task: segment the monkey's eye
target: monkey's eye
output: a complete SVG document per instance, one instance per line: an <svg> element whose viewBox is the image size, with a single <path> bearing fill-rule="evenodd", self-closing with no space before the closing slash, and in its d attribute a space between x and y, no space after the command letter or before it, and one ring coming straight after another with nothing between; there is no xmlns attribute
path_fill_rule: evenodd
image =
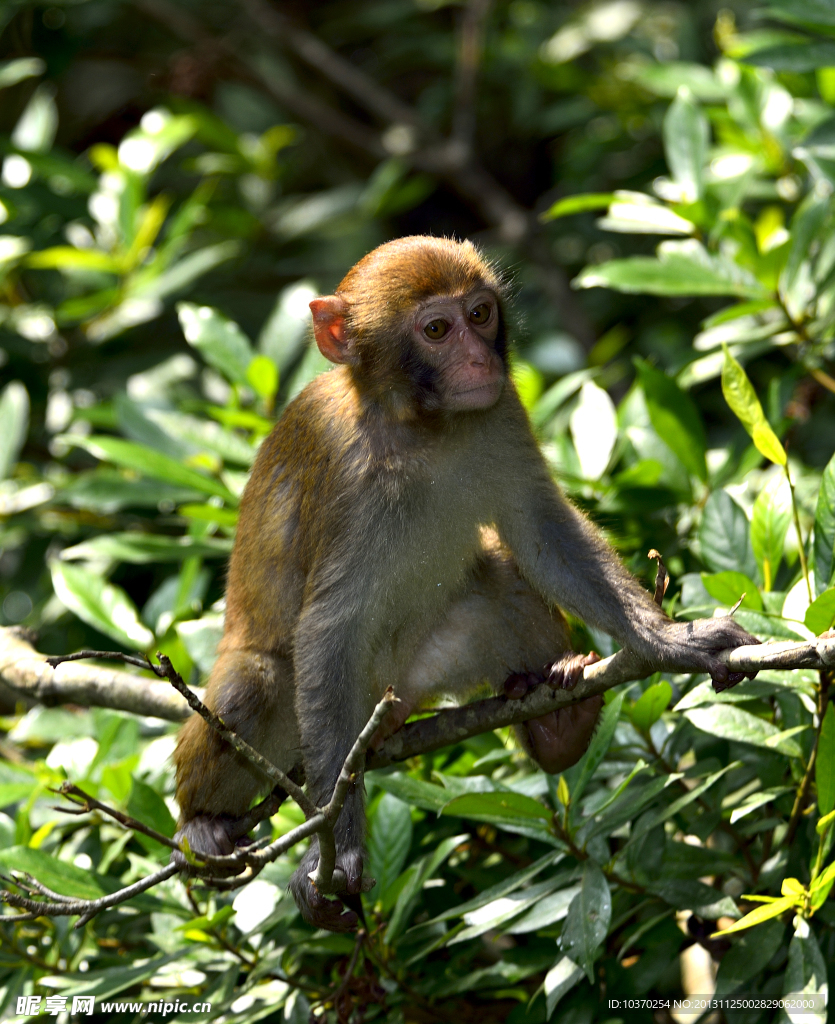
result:
<svg viewBox="0 0 835 1024"><path fill-rule="evenodd" d="M430 340L439 340L445 336L448 330L448 325L443 319L438 319L431 322L424 327L424 333Z"/></svg>
<svg viewBox="0 0 835 1024"><path fill-rule="evenodd" d="M475 324L484 324L489 320L491 312L490 306L486 303L481 303L472 309L469 313L469 320Z"/></svg>

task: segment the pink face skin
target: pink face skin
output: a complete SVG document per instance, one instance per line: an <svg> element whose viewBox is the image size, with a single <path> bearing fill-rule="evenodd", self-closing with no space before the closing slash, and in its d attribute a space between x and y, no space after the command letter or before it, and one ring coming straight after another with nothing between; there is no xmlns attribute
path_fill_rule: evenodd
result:
<svg viewBox="0 0 835 1024"><path fill-rule="evenodd" d="M434 297L417 308L412 332L413 340L426 361L438 369L443 383L443 407L450 411L489 409L498 400L504 384L505 370L502 360L494 349L499 327L498 301L490 289L480 289L461 297Z"/></svg>

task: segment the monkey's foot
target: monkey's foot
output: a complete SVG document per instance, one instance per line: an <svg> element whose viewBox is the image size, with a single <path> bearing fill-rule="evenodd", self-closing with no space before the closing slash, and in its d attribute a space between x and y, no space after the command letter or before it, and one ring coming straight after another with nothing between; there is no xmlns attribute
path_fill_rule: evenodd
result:
<svg viewBox="0 0 835 1024"><path fill-rule="evenodd" d="M314 844L305 856L290 882L290 888L303 918L315 927L337 932L344 932L356 930L362 910L359 894L374 885L373 881L363 878L363 857L360 851L346 851L337 855L333 878L342 889L338 895L325 895L319 892L311 882L310 875L314 873L318 863L318 849Z"/></svg>
<svg viewBox="0 0 835 1024"><path fill-rule="evenodd" d="M517 728L517 734L524 748L545 771L552 774L561 772L571 766L584 754L592 735L603 701L602 696L594 696L527 722ZM581 677L585 667L601 660L595 652L586 655L568 652L540 673L518 673L509 677L505 684L505 694L510 699L520 699L531 689L544 682L554 689L573 689Z"/></svg>
<svg viewBox="0 0 835 1024"><path fill-rule="evenodd" d="M238 819L229 815L198 815L183 824L173 838L177 841L187 839L189 847L193 853L214 856L230 856L237 848L249 845L252 840L247 834L241 835ZM172 851L171 861L181 870L194 874L194 868L180 851ZM236 870L217 868L212 871L216 877L235 874Z"/></svg>

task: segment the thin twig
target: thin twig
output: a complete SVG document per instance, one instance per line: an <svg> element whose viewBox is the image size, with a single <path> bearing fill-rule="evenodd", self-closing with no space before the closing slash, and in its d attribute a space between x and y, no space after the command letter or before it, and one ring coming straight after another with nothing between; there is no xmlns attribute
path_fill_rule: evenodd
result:
<svg viewBox="0 0 835 1024"><path fill-rule="evenodd" d="M323 810L324 816L329 828L319 830L319 860L315 871L311 873L311 882L320 893L329 893L341 889L342 879L335 880L336 850L333 829L356 777L363 769L368 749L374 735L397 701L392 688L388 687L364 728L353 745L342 766L330 800Z"/></svg>
<svg viewBox="0 0 835 1024"><path fill-rule="evenodd" d="M656 559L657 565L654 598L655 603L660 607L662 606L664 597L669 584L669 576L659 551L653 548L648 553L648 559Z"/></svg>
<svg viewBox="0 0 835 1024"><path fill-rule="evenodd" d="M477 79L483 52L485 25L493 0L469 0L463 12L459 44L459 54L455 87L455 98L452 125L452 136L468 153L472 150L476 126Z"/></svg>
<svg viewBox="0 0 835 1024"><path fill-rule="evenodd" d="M113 906L123 903L176 874L179 869L175 864L169 864L156 872L121 890L95 900L69 900L50 903L35 901L11 892L0 892L0 903L27 911L30 915L53 917L83 915L74 927L79 928L94 915ZM22 919L14 916L15 921Z"/></svg>
<svg viewBox="0 0 835 1024"><path fill-rule="evenodd" d="M128 829L141 833L174 850L180 850L179 844L171 838L163 834L135 819L97 800L70 782L64 782L58 789L53 791L79 804L81 814L96 810L111 817ZM55 807L60 812L79 813L66 808Z"/></svg>

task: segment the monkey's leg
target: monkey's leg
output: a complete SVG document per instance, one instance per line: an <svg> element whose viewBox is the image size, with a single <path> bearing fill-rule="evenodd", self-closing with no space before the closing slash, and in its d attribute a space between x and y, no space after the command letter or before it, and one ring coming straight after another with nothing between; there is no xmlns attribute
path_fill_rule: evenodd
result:
<svg viewBox="0 0 835 1024"><path fill-rule="evenodd" d="M484 549L467 592L449 609L445 618L421 644L403 685L395 690L412 709L436 695L469 696L479 683L488 682L494 690L518 698L549 675L549 685L572 688L585 666L598 657L572 654L568 629L560 611L549 608L539 595L522 579L509 552L499 542L492 530L482 531ZM515 727L516 735L526 752L548 772L560 772L581 758L592 735L603 699L597 696Z"/></svg>
<svg viewBox="0 0 835 1024"><path fill-rule="evenodd" d="M176 793L181 812L178 836L185 836L193 850L215 855L226 855L233 852L236 840L236 818L247 811L254 798L269 788L270 783L258 770L232 748L200 717L195 715L186 722L180 733L174 756L177 784ZM234 649L221 653L208 684L206 702L238 735L279 768L289 772L302 759L293 703L293 676L290 662L267 653ZM173 859L185 867L184 859L176 852Z"/></svg>

